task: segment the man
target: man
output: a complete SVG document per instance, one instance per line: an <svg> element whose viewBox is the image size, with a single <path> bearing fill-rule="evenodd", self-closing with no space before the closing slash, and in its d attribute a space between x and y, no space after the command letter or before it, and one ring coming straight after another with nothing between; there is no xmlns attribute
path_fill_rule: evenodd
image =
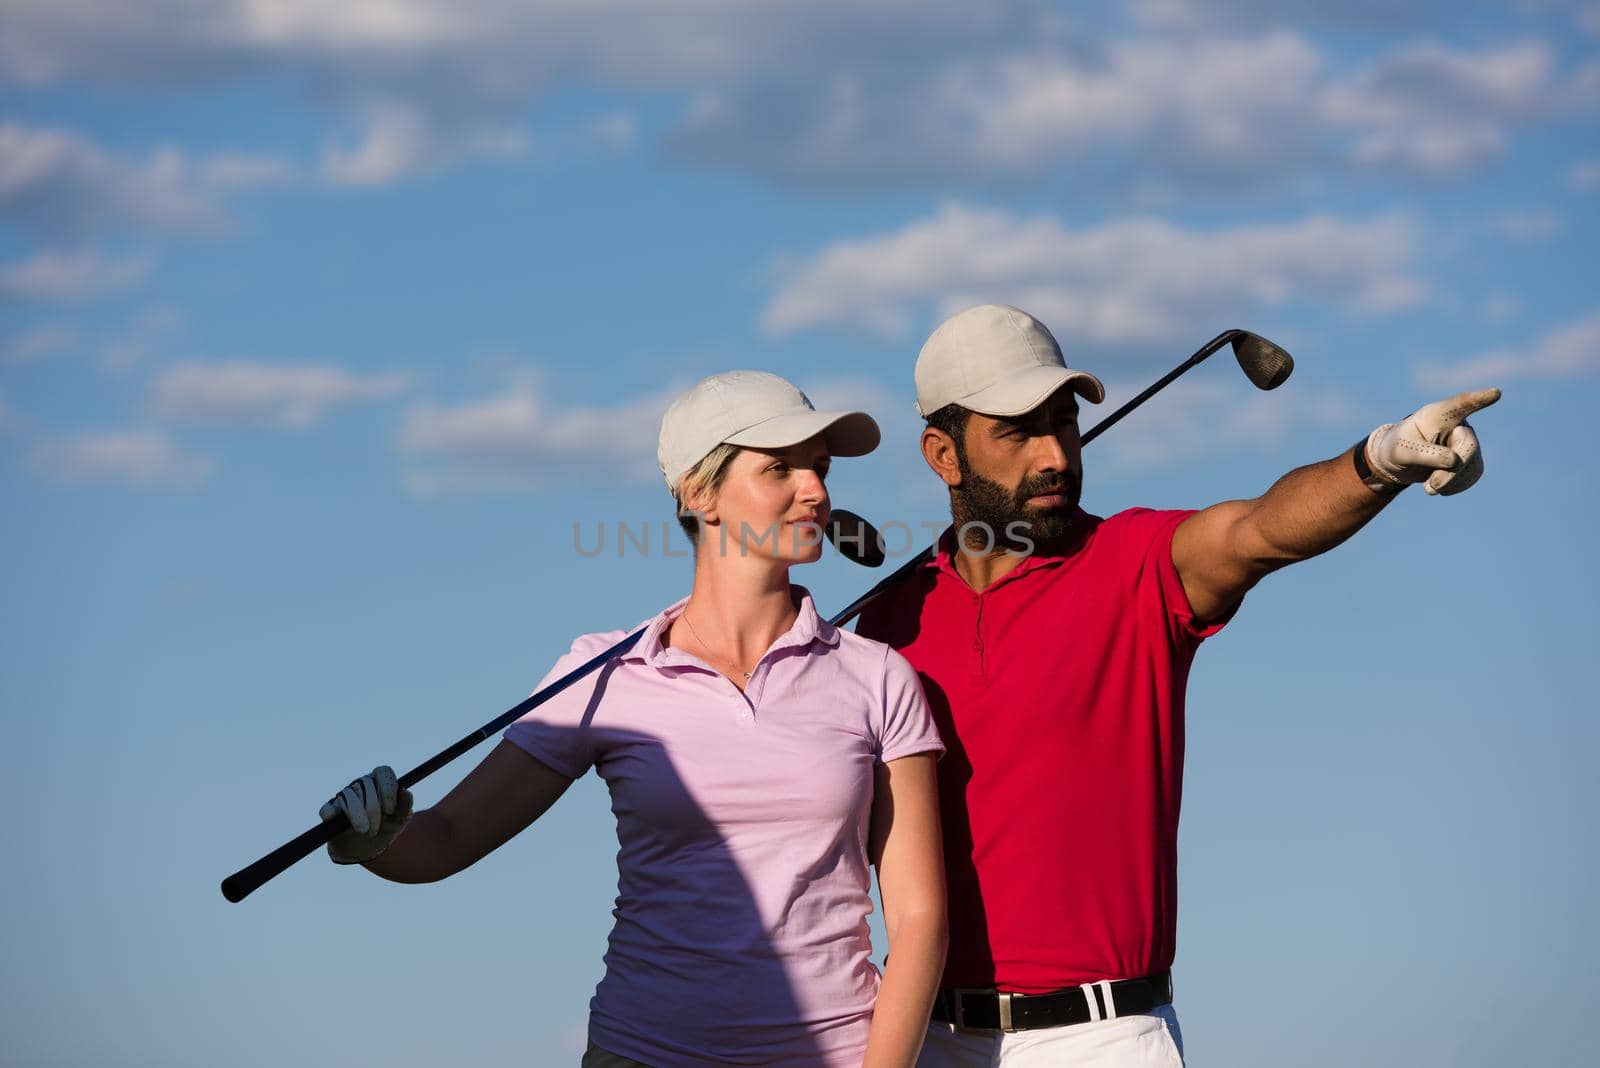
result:
<svg viewBox="0 0 1600 1068"><path fill-rule="evenodd" d="M1171 1004L1170 967L1174 956L1176 843L1181 791L1186 677L1196 648L1226 623L1247 591L1269 572L1333 548L1361 528L1410 483L1425 482L1429 493L1459 493L1478 479L1483 465L1466 415L1499 399L1498 389L1461 395L1379 428L1341 456L1292 471L1255 500L1228 501L1196 512L1134 509L1101 519L1077 508L1082 478L1077 400L1103 401L1099 379L1068 367L1046 327L1016 308L986 305L955 315L930 335L915 370L924 459L949 488L953 525L941 536L937 559L869 604L856 629L899 650L917 668L949 752L939 767L950 912L950 951L921 1062L926 1066L1045 1065L1168 1066L1181 1063L1181 1039Z"/></svg>

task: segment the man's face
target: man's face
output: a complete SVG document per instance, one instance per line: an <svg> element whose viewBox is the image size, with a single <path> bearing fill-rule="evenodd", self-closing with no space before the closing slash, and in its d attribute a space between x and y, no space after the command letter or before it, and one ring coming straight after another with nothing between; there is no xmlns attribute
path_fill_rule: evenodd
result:
<svg viewBox="0 0 1600 1068"><path fill-rule="evenodd" d="M1063 386L1035 409L1015 417L994 417L973 413L968 420L959 462L962 482L952 489L957 516L963 522L986 522L999 542L1004 542L1011 523L1027 524L1016 529L1032 539L1047 541L1064 536L1081 494L1081 446L1078 423L1078 401L1070 385Z"/></svg>

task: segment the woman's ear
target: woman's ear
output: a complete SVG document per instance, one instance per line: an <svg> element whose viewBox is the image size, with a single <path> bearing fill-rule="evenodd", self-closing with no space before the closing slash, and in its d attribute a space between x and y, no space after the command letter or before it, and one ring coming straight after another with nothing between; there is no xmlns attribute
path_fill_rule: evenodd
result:
<svg viewBox="0 0 1600 1068"><path fill-rule="evenodd" d="M702 486L692 485L686 489L681 499L680 514L685 515L698 514L701 526L716 522L715 503L714 496L705 492Z"/></svg>

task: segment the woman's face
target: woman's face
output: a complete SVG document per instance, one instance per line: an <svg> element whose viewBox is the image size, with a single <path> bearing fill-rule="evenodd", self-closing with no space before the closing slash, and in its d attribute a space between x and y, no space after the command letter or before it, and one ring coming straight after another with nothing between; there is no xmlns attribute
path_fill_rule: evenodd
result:
<svg viewBox="0 0 1600 1068"><path fill-rule="evenodd" d="M726 478L715 496L714 511L721 528L707 527L702 549L796 563L814 561L820 557L823 532L830 517L830 502L825 483L831 460L822 434L797 445L777 450L742 449L730 464Z"/></svg>

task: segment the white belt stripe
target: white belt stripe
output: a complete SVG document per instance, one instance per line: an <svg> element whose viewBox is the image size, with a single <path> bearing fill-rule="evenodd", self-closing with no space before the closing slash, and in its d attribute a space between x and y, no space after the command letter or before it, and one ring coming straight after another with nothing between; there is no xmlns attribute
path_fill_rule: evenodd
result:
<svg viewBox="0 0 1600 1068"><path fill-rule="evenodd" d="M1117 1013L1114 1004L1110 981L1101 981L1098 985L1103 995L1105 1014L1105 1019L1117 1019Z"/></svg>
<svg viewBox="0 0 1600 1068"><path fill-rule="evenodd" d="M1079 987L1085 998L1090 1016L1090 1022L1095 1022L1103 1019L1100 1011L1094 989L1094 984L1083 984Z"/></svg>

